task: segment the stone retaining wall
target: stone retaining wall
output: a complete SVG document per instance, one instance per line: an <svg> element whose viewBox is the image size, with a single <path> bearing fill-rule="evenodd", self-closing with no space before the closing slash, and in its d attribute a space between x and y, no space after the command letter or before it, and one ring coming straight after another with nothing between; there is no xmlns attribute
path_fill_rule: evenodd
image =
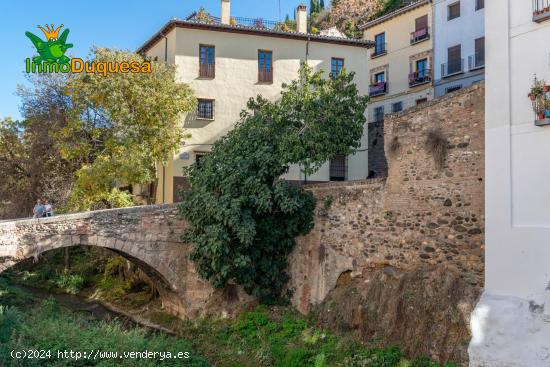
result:
<svg viewBox="0 0 550 367"><path fill-rule="evenodd" d="M443 267L454 274L468 296L464 301L468 310L472 308L484 280L484 89L482 84L387 117L385 123L385 141L388 175L387 180L379 179L348 183L313 185L308 187L318 199L315 227L309 235L300 239L291 261L292 287L295 291L293 302L301 312L307 312L327 298L343 274L367 282L379 271L389 274L413 272L419 269L435 269ZM438 169L434 155L425 147L429 135L443 137L447 150L443 166ZM468 337L467 318L459 324ZM420 294L414 296L430 298L429 294ZM431 302L442 302L436 298Z"/></svg>

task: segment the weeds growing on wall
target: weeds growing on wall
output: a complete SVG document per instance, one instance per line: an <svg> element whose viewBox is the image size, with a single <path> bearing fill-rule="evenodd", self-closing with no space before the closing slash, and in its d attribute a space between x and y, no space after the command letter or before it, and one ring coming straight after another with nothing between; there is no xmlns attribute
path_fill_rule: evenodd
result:
<svg viewBox="0 0 550 367"><path fill-rule="evenodd" d="M426 137L425 148L428 153L432 155L435 164L437 169L441 170L444 166L447 155L448 145L447 139L443 132L440 128L433 128L428 131Z"/></svg>
<svg viewBox="0 0 550 367"><path fill-rule="evenodd" d="M397 154L400 151L401 145L397 136L394 136L390 142L388 149L389 153L393 156Z"/></svg>

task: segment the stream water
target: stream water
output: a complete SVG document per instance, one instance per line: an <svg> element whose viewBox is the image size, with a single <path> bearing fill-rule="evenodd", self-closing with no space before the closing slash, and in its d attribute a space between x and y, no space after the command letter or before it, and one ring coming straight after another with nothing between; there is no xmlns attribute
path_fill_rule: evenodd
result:
<svg viewBox="0 0 550 367"><path fill-rule="evenodd" d="M106 307L101 303L74 295L55 293L50 292L43 289L26 286L18 284L11 284L12 287L17 288L31 295L40 300L43 300L52 297L57 300L61 306L75 312L78 312L84 315L88 318L107 322L115 320L119 321L123 326L127 327L139 325L134 321L125 315L116 312Z"/></svg>

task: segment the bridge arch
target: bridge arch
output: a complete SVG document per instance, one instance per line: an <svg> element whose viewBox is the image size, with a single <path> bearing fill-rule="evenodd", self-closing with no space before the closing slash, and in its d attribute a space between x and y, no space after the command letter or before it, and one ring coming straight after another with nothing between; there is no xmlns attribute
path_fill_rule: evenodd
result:
<svg viewBox="0 0 550 367"><path fill-rule="evenodd" d="M126 208L64 215L49 218L17 220L0 222L0 272L5 270L26 259L39 257L42 253L66 247L81 246L94 246L109 249L132 261L160 284L159 291L163 305L166 310L183 318L193 318L203 309L213 293L211 286L199 278L188 258L188 247L180 241L180 236L185 228L185 222L178 217L176 205L163 205Z"/></svg>

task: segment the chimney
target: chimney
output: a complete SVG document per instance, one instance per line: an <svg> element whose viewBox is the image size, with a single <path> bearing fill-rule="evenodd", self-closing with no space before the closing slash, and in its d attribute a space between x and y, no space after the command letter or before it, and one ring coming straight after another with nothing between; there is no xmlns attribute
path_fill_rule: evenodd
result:
<svg viewBox="0 0 550 367"><path fill-rule="evenodd" d="M302 4L297 7L296 14L297 33L307 33L307 8L305 4Z"/></svg>
<svg viewBox="0 0 550 367"><path fill-rule="evenodd" d="M221 0L221 23L226 25L230 25L231 21L230 16L230 0Z"/></svg>

